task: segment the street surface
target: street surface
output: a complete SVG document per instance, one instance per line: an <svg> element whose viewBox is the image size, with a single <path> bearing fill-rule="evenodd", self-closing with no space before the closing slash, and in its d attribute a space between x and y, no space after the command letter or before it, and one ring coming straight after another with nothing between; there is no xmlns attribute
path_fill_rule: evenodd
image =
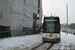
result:
<svg viewBox="0 0 75 50"><path fill-rule="evenodd" d="M0 50L12 50L10 49L17 50L25 50L31 47L32 46L36 45L38 42L42 41L42 35L40 34L36 34L34 35L29 35L25 36L13 37L0 39ZM59 43L55 43L51 48L50 50L55 49L63 49L61 50L66 49L72 50L71 49L75 50L75 35L69 33L67 36L67 33L61 32L61 41ZM47 46L47 45L46 44L46 46Z"/></svg>

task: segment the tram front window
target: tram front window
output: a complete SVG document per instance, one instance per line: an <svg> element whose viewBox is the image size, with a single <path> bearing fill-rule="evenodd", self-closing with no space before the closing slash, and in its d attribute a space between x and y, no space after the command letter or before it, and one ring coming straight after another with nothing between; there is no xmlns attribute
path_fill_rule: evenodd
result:
<svg viewBox="0 0 75 50"><path fill-rule="evenodd" d="M60 33L60 27L59 22L55 21L45 21L43 25L43 33Z"/></svg>

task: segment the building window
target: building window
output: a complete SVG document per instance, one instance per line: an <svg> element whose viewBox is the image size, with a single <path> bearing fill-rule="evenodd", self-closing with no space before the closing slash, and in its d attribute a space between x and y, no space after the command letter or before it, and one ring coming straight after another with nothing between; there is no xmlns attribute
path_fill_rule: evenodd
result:
<svg viewBox="0 0 75 50"><path fill-rule="evenodd" d="M40 10L38 10L38 15L40 12Z"/></svg>
<svg viewBox="0 0 75 50"><path fill-rule="evenodd" d="M40 0L38 0L38 15L40 12L39 13L40 10Z"/></svg>
<svg viewBox="0 0 75 50"><path fill-rule="evenodd" d="M23 27L22 30L22 32L29 31L29 28L27 27Z"/></svg>

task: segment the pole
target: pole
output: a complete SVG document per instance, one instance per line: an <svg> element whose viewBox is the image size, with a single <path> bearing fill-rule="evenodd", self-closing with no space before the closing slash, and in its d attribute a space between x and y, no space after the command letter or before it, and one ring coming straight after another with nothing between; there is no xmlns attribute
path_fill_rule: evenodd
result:
<svg viewBox="0 0 75 50"><path fill-rule="evenodd" d="M51 12L51 16L52 18L52 14Z"/></svg>
<svg viewBox="0 0 75 50"><path fill-rule="evenodd" d="M56 14L57 13L54 13L54 17Z"/></svg>
<svg viewBox="0 0 75 50"><path fill-rule="evenodd" d="M68 33L68 4L66 4L66 10L67 22L67 35Z"/></svg>
<svg viewBox="0 0 75 50"><path fill-rule="evenodd" d="M52 16L52 0L51 1L51 18Z"/></svg>

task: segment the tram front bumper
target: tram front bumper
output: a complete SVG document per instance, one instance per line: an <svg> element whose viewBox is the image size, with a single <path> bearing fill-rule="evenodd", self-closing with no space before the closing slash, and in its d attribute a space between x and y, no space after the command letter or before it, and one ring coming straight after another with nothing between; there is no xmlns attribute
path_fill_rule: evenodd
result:
<svg viewBox="0 0 75 50"><path fill-rule="evenodd" d="M53 42L60 42L60 38L54 38L52 39L48 38L44 38L43 36L42 40L44 41Z"/></svg>

